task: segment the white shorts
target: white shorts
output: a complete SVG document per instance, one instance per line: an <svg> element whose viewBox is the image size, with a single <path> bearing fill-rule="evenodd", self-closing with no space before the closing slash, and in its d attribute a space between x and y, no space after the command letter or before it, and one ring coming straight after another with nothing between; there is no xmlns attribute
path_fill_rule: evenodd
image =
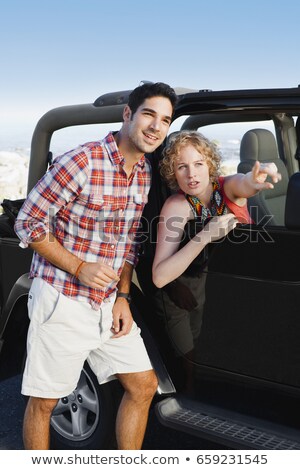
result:
<svg viewBox="0 0 300 470"><path fill-rule="evenodd" d="M139 372L151 370L152 366L138 328L134 322L130 334L114 339L111 331L112 321L112 310L115 300L115 295L103 303L98 311L93 310L88 302L81 302L72 299L60 293L45 281L37 277L33 281L28 300L28 312L30 320L27 342L27 357L22 386L22 394L36 397L49 398L59 398L69 395L76 387L84 363L87 359L100 384L116 379L115 374Z"/></svg>

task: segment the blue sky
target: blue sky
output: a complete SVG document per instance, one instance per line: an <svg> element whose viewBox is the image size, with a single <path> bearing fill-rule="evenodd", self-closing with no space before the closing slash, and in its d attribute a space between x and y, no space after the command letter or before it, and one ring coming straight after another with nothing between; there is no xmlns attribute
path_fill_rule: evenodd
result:
<svg viewBox="0 0 300 470"><path fill-rule="evenodd" d="M300 63L298 58L300 5L298 0L170 0L153 0L149 2L122 0L7 0L1 3L0 54L1 67L0 82L0 147L6 132L31 132L37 120L48 110L57 106L90 102L103 93L134 88L141 80L164 81L173 86L183 86L198 89L207 88L219 90L226 89L264 87L291 87L300 84Z"/></svg>

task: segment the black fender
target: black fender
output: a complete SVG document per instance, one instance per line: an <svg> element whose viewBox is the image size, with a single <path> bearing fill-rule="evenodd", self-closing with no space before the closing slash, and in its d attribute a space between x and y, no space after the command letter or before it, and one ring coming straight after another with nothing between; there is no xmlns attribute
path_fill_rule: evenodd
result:
<svg viewBox="0 0 300 470"><path fill-rule="evenodd" d="M0 326L0 380L2 380L18 374L22 372L26 350L26 341L29 322L27 308L27 300L32 280L28 279L28 274L23 274L15 283L10 293L1 313Z"/></svg>

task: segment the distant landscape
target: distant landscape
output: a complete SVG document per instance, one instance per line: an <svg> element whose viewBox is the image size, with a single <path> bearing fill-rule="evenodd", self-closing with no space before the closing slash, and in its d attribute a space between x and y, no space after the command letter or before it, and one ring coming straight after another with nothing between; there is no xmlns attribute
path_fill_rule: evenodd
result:
<svg viewBox="0 0 300 470"><path fill-rule="evenodd" d="M26 194L29 162L30 154L30 147L19 147L7 144L0 147L0 204L4 198L13 199L17 199L24 198ZM219 143L223 158L222 169L222 174L231 174L236 172L239 156L239 145L240 143L238 139L233 139ZM54 140L51 147L54 157L78 145L78 134L76 139L70 134L61 139ZM91 138L89 139L87 135L83 135L80 143L90 140L101 138L103 136L98 136L95 131Z"/></svg>

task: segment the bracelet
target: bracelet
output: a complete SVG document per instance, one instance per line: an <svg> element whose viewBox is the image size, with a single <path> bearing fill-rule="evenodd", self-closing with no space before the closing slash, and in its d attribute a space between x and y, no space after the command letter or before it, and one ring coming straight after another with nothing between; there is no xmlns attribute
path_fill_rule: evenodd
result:
<svg viewBox="0 0 300 470"><path fill-rule="evenodd" d="M86 264L86 262L85 261L81 261L77 268L76 272L75 273L75 277L78 278L80 272L84 264Z"/></svg>

